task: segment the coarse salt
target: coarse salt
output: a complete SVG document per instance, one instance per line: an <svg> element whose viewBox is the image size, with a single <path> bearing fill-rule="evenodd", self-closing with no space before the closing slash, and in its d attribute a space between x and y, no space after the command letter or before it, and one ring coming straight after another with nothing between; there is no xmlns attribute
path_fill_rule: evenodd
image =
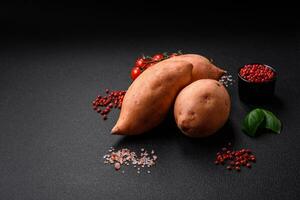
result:
<svg viewBox="0 0 300 200"><path fill-rule="evenodd" d="M120 169L122 165L127 165L125 166L133 165L134 168L137 168L137 173L140 173L141 169L142 168L146 167L150 168L156 164L157 157L158 156L154 154L154 150L153 150L149 153L143 148L141 149L141 153L137 154L137 153L126 148L120 149L121 150L116 150L112 147L108 150L108 154L107 154L103 156L104 162L106 164L114 164L115 171ZM125 170L122 170L122 174L123 172ZM148 173L149 169L147 172Z"/></svg>
<svg viewBox="0 0 300 200"><path fill-rule="evenodd" d="M115 169L118 170L121 168L120 162L119 164L117 161L114 165Z"/></svg>
<svg viewBox="0 0 300 200"><path fill-rule="evenodd" d="M224 72L226 73L219 79L219 82L223 84L226 88L227 87L233 84L233 82L235 82L233 79L232 75L228 74L228 72Z"/></svg>

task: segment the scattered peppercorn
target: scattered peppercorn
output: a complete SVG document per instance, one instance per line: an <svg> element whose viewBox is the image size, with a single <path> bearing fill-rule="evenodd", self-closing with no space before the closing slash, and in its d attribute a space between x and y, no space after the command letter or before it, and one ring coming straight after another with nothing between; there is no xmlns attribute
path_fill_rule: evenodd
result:
<svg viewBox="0 0 300 200"><path fill-rule="evenodd" d="M106 120L107 118L108 113L110 112L112 108L121 108L124 96L126 92L126 91L110 91L109 89L105 89L105 93L108 95L104 96L98 95L92 103L93 109L94 110L101 115L103 120ZM100 107L102 107L105 109L100 109Z"/></svg>
<svg viewBox="0 0 300 200"><path fill-rule="evenodd" d="M256 158L255 156L250 149L246 149L234 150L228 149L232 146L231 143L228 143L227 147L224 147L220 150L222 151L217 152L216 156L216 160L213 162L217 165L221 164L222 165L227 165L226 168L228 170L236 170L237 172L241 171L241 167L244 166L250 169L252 167L251 162L256 162Z"/></svg>
<svg viewBox="0 0 300 200"><path fill-rule="evenodd" d="M240 69L239 73L241 77L249 81L250 82L257 83L261 83L270 81L274 79L275 75L275 73L273 69L263 64L248 64L246 65Z"/></svg>

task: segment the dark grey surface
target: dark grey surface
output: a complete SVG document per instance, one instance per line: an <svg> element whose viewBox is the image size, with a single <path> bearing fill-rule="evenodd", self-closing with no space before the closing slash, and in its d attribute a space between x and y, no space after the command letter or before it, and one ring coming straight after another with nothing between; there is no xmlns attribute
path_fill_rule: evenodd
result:
<svg viewBox="0 0 300 200"><path fill-rule="evenodd" d="M290 199L299 199L300 158L299 91L299 35L296 31L283 34L257 33L224 34L202 34L183 33L160 35L141 34L103 37L66 38L48 39L50 38L28 39L16 38L3 41L0 50L0 198L9 200L26 199L129 199ZM232 99L232 110L229 122L222 131L210 139L196 140L187 138L180 134L170 119L146 136L134 137L112 136L110 130L116 121L119 112L114 110L107 121L102 121L92 109L90 104L94 97L105 89L126 89L130 83L129 72L134 61L141 53L150 54L163 51L173 52L179 49L191 53L199 53L214 59L217 65L222 66L235 76L237 68L246 63L261 62L275 67L279 74L276 91L276 97L267 105L260 106L272 110L282 120L283 130L281 135L268 134L255 138L250 138L241 132L241 120L253 106L240 102L237 95L237 83L229 88ZM125 175L114 171L113 166L104 165L102 157L110 146L137 149L143 148L156 150L159 160L151 175L144 173L139 175L131 168L125 168ZM257 162L251 170L243 169L241 173L234 173L213 164L216 152L229 141L234 143L234 148L251 148L257 156Z"/></svg>

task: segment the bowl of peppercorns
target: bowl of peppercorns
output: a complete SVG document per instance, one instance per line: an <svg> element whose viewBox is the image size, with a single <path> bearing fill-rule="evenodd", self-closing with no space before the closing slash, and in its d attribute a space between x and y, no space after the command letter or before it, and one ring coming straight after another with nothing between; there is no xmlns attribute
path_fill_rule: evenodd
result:
<svg viewBox="0 0 300 200"><path fill-rule="evenodd" d="M277 77L277 73L275 69L269 65L258 63L251 64L247 64L239 68L238 73L238 86L239 96L241 100L248 102L265 102L271 100L274 94L275 89L275 85Z"/></svg>

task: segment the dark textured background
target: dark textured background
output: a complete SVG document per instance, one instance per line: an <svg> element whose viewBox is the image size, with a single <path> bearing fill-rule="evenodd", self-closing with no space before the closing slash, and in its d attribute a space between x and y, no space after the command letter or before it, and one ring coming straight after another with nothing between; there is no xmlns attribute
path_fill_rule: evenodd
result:
<svg viewBox="0 0 300 200"><path fill-rule="evenodd" d="M73 199L254 199L299 199L300 158L299 91L299 25L296 19L295 7L287 2L283 5L263 4L257 2L237 4L233 1L220 4L207 3L197 7L192 4L170 7L169 3L161 4L152 1L146 6L134 3L116 7L113 3L99 4L38 3L34 1L25 1L20 3L2 3L1 19L2 25L0 55L0 199ZM228 88L232 98L232 111L229 122L218 134L208 139L196 140L187 138L180 134L172 121L172 116L159 127L144 136L134 137L111 136L110 131L118 116L118 111L111 112L107 121L102 121L92 109L90 104L94 97L106 88L115 89L126 89L130 83L129 73L135 59L142 54L153 54L164 51L172 52L179 49L191 53L199 53L214 59L216 64L226 69L236 78L236 70L245 63L256 62L266 63L276 68L279 74L276 91L276 97L267 104L259 106L271 110L282 120L283 126L282 135L268 134L255 138L250 138L241 132L241 122L246 113L256 106L243 103L238 98L237 83ZM110 166L103 164L102 157L111 145L118 148L125 147L137 150L141 148L154 149L159 157L158 163L150 175L145 173L138 175L133 168L125 168L125 175L117 172ZM243 169L241 173L233 173L213 164L216 152L229 141L233 143L235 148L251 148L257 156L257 162L251 170ZM158 12L153 15L144 15L154 9Z"/></svg>

